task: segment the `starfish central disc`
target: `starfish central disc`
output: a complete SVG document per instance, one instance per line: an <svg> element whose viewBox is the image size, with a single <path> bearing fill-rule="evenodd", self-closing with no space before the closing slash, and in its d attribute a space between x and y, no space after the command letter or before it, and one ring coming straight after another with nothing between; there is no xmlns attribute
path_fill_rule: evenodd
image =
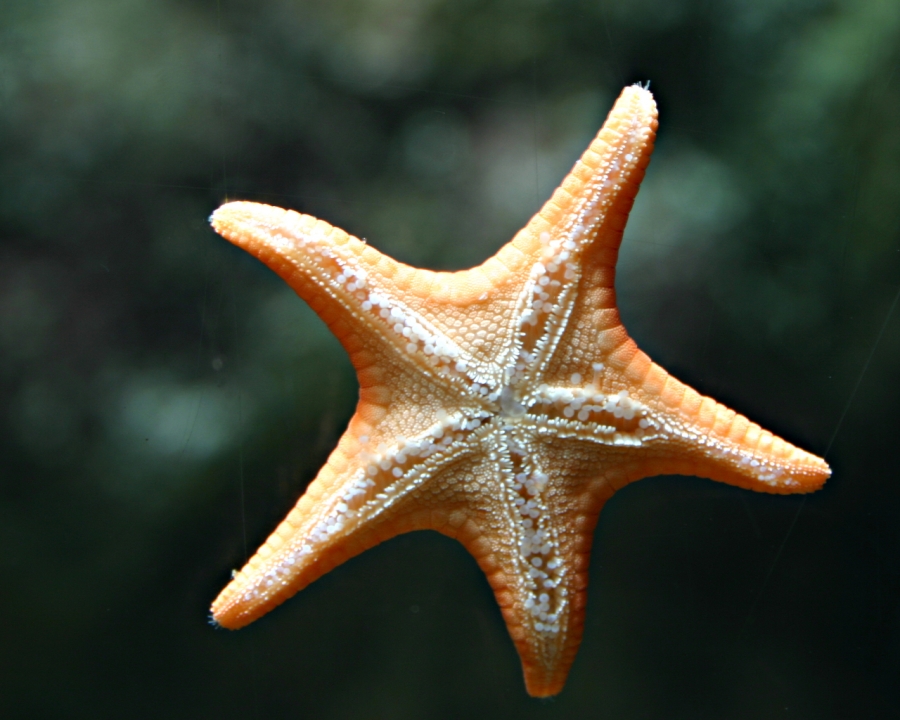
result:
<svg viewBox="0 0 900 720"><path fill-rule="evenodd" d="M824 461L797 448L674 379L639 350L620 322L612 283L624 225L651 154L657 124L655 103L649 91L638 86L624 89L599 134L541 211L500 252L473 270L439 274L406 266L314 217L245 201L225 204L211 216L214 229L270 266L322 317L349 353L360 382L359 404L335 450L290 514L214 601L212 615L224 627L237 628L252 622L341 562L398 533L432 528L461 541L486 573L521 658L528 692L539 697L560 692L581 639L592 533L602 505L619 487L645 476L676 473L697 475L755 490L776 493L806 492L819 488L831 473Z"/></svg>

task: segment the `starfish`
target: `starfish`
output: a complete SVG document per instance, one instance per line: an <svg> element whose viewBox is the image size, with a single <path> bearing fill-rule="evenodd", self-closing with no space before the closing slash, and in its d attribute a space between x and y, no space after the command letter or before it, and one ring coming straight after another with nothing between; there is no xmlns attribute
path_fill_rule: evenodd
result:
<svg viewBox="0 0 900 720"><path fill-rule="evenodd" d="M400 533L429 528L461 541L486 574L522 662L527 692L538 697L561 691L582 636L592 534L602 507L616 490L637 479L660 474L695 475L766 493L802 493L818 489L831 474L828 465L673 378L638 349L620 321L614 288L615 265L626 221L653 149L658 113L651 93L639 85L625 88L593 142L546 204L508 244L477 268L451 273L412 268L387 257L360 240L314 217L249 201L224 203L211 217L213 229L272 268L319 314L349 354L360 384L358 406L335 450L287 517L214 601L211 612L216 623L232 630L252 622L342 562Z"/></svg>

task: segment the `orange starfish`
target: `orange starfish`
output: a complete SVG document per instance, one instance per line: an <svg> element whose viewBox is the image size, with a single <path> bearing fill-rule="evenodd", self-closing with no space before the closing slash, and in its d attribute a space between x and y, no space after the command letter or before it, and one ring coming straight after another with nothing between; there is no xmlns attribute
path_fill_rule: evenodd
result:
<svg viewBox="0 0 900 720"><path fill-rule="evenodd" d="M269 265L321 316L349 353L361 386L358 406L335 450L288 516L212 604L213 617L222 627L239 628L255 620L343 561L399 533L431 528L461 541L486 573L522 662L527 690L533 696L550 696L561 691L582 635L592 533L602 506L622 485L658 473L697 475L770 494L816 491L831 474L828 465L673 378L638 349L619 319L613 282L616 260L626 220L652 151L658 121L651 92L637 85L624 89L595 140L539 213L494 257L468 271L445 273L411 268L383 255L355 237L310 216L250 202L225 203L210 218L215 231Z"/></svg>

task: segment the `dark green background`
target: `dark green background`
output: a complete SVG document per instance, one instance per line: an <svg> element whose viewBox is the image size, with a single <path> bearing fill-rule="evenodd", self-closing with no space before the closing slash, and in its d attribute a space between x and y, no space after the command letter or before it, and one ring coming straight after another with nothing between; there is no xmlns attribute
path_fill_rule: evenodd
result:
<svg viewBox="0 0 900 720"><path fill-rule="evenodd" d="M5 718L888 718L900 699L900 485L897 478L900 255L900 4L895 0L679 0L480 2L473 0L194 1L6 0L0 5L0 676L0 714ZM824 490L806 499L757 495L695 478L654 478L629 486L608 504L597 527L585 639L564 692L549 702L526 697L515 653L486 582L460 545L430 532L400 537L345 564L251 627L233 634L207 625L207 605L289 508L329 453L354 407L355 379L342 350L311 312L273 274L211 232L205 218L226 197L265 201L315 214L412 264L449 269L476 265L507 241L545 199L593 136L622 85L648 79L661 107L659 142L623 245L618 284L625 323L644 350L675 375L833 463L834 475Z"/></svg>

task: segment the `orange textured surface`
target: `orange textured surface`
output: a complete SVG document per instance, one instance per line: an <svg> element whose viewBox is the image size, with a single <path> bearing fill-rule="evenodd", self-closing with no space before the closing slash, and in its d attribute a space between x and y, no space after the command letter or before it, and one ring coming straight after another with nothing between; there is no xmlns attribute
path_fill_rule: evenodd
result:
<svg viewBox="0 0 900 720"><path fill-rule="evenodd" d="M635 85L624 89L595 140L539 213L497 255L467 272L441 273L407 267L319 219L247 201L224 204L211 218L215 230L271 267L320 315L348 351L361 383L358 408L334 452L288 516L212 604L214 619L226 628L238 628L252 622L343 561L397 534L428 527L460 540L489 578L522 663L529 694L551 696L562 688L581 639L592 535L600 510L616 490L634 480L658 474L692 474L766 493L799 493L817 490L831 474L825 461L795 447L670 376L636 347L618 318L613 279L622 232L654 145L657 110L650 92Z"/></svg>

